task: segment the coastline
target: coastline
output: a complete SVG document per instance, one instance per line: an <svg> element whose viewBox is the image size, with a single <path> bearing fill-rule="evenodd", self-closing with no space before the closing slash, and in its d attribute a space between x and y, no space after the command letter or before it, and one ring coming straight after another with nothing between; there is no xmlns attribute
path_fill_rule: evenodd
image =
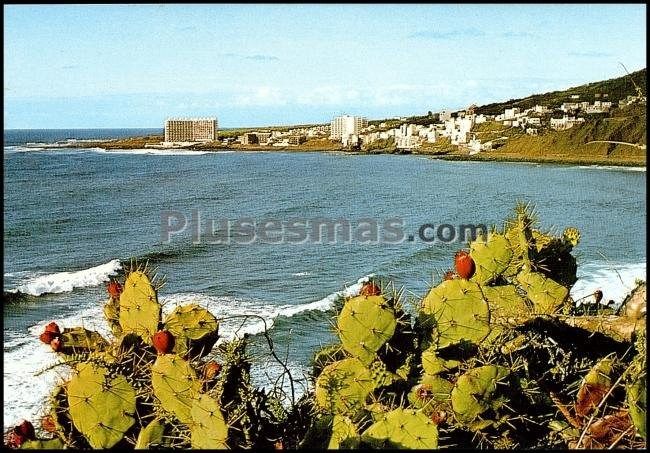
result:
<svg viewBox="0 0 650 453"><path fill-rule="evenodd" d="M222 151L241 152L339 152L348 154L361 155L393 154L398 155L413 155L449 161L506 162L575 165L588 165L634 167L647 167L647 161L645 156L614 156L608 157L579 155L575 156L550 153L546 155L523 155L518 153L486 152L470 155L465 153L451 152L442 153L428 152L407 152L389 149L376 149L371 151L349 150L335 143L328 146L323 146L323 142L319 141L318 146L310 143L280 147L253 145L224 146L220 144L202 144L188 146L179 150L217 152ZM73 144L69 147L96 147L108 151L143 149L157 149L155 148L146 148L145 145L152 142L152 137L135 137L128 139L103 141L99 140Z"/></svg>

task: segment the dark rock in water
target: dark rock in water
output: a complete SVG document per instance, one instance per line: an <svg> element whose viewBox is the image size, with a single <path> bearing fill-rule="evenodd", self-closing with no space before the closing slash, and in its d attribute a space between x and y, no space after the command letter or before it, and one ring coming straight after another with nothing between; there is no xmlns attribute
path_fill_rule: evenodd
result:
<svg viewBox="0 0 650 453"><path fill-rule="evenodd" d="M19 302L33 300L34 296L20 292L20 291L13 292L9 291L3 291L3 304L13 304Z"/></svg>

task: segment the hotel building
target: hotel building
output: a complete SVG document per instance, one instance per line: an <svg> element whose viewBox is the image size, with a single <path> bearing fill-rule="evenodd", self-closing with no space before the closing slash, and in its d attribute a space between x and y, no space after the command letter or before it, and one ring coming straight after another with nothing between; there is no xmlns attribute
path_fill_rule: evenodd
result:
<svg viewBox="0 0 650 453"><path fill-rule="evenodd" d="M217 139L218 123L216 118L171 118L165 121L165 142L202 142L213 141Z"/></svg>

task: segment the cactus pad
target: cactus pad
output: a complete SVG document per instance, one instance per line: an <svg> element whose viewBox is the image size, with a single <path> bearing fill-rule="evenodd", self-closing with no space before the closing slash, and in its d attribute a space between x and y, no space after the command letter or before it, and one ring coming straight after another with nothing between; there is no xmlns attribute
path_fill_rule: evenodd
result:
<svg viewBox="0 0 650 453"><path fill-rule="evenodd" d="M530 308L523 297L518 294L517 289L514 285L502 285L500 286L482 286L481 289L484 295L487 300L490 311L490 317L491 323L500 319L515 317L519 317L531 311Z"/></svg>
<svg viewBox="0 0 650 453"><path fill-rule="evenodd" d="M370 372L357 358L348 358L331 364L325 367L316 381L315 388L315 397L317 406L322 410L330 413L353 414L363 407L368 396L374 390L374 382Z"/></svg>
<svg viewBox="0 0 650 453"><path fill-rule="evenodd" d="M435 347L431 347L422 352L422 366L424 373L433 376L445 372L451 371L459 366L460 362L456 360L446 360L437 356Z"/></svg>
<svg viewBox="0 0 650 453"><path fill-rule="evenodd" d="M140 271L136 271L130 273L126 279L123 291L120 296L119 313L119 323L124 333L134 333L142 337L147 343L151 344L151 337L157 332L160 319L161 307L157 300L157 295L149 279L145 273Z"/></svg>
<svg viewBox="0 0 650 453"><path fill-rule="evenodd" d="M489 321L490 317L488 305L484 298L479 286L475 282L459 279L443 281L439 286L432 289L423 300L421 312L431 320L434 327L434 340L437 340L437 346L441 348L464 341L479 342L489 334L490 330Z"/></svg>
<svg viewBox="0 0 650 453"><path fill-rule="evenodd" d="M142 449L149 449L154 446L161 446L163 442L163 437L165 429L165 426L161 418L154 418L146 427L142 428L139 434L134 448L137 450Z"/></svg>
<svg viewBox="0 0 650 453"><path fill-rule="evenodd" d="M453 410L456 417L459 422L468 424L472 422L481 414L491 407L492 398L496 390L497 382L508 376L509 372L507 368L493 365L487 365L472 369L459 377L451 392L451 401Z"/></svg>
<svg viewBox="0 0 650 453"><path fill-rule="evenodd" d="M136 408L136 396L135 391L124 376L119 375L111 380L108 376L109 372L106 368L89 362L85 362L78 365L76 374L67 385L67 392L70 416L75 426L87 439L93 448L110 448L119 442L130 427L135 423L134 415Z"/></svg>
<svg viewBox="0 0 650 453"><path fill-rule="evenodd" d="M563 306L569 294L569 290L565 287L539 273L527 270L523 270L516 276L517 280L526 292L527 296L533 304L533 312L536 314L552 314L558 312Z"/></svg>
<svg viewBox="0 0 650 453"><path fill-rule="evenodd" d="M564 230L563 235L564 240L569 243L573 247L575 247L579 244L581 236L580 232L577 228L573 227L569 227Z"/></svg>
<svg viewBox="0 0 650 453"><path fill-rule="evenodd" d="M337 325L341 341L345 350L368 366L375 358L376 353L394 334L397 322L394 312L382 296L358 296L346 302L339 316Z"/></svg>
<svg viewBox="0 0 650 453"><path fill-rule="evenodd" d="M53 438L55 439L43 440L45 439L29 440L23 443L20 447L20 449L25 449L48 450L63 450L65 446L62 440L58 438Z"/></svg>
<svg viewBox="0 0 650 453"><path fill-rule="evenodd" d="M376 447L419 449L436 449L438 445L438 432L437 425L425 415L421 412L415 410L399 408L386 413L383 418L371 425L362 435L362 441Z"/></svg>
<svg viewBox="0 0 650 453"><path fill-rule="evenodd" d="M154 394L158 399L164 409L174 414L181 422L189 424L192 420L191 414L192 402L201 389L201 384L189 362L174 354L165 354L158 356L155 362L152 366L152 382Z"/></svg>
<svg viewBox="0 0 650 453"><path fill-rule="evenodd" d="M357 447L359 442L357 429L353 422L347 417L340 415L334 415L332 423L332 434L328 444L327 449L352 448Z"/></svg>
<svg viewBox="0 0 650 453"><path fill-rule="evenodd" d="M76 327L74 328L64 328L62 334L63 348L62 352L68 354L73 354L88 351L102 351L106 349L109 344L99 333L80 327Z"/></svg>
<svg viewBox="0 0 650 453"><path fill-rule="evenodd" d="M471 280L481 285L486 284L502 274L508 268L513 256L512 246L504 235L496 233L489 233L486 240L484 235L470 244L470 254L476 265L476 271Z"/></svg>
<svg viewBox="0 0 650 453"><path fill-rule="evenodd" d="M647 392L646 375L644 374L626 386L626 399L629 409L629 414L637 430L637 433L645 440L647 436L646 414L647 410Z"/></svg>
<svg viewBox="0 0 650 453"><path fill-rule="evenodd" d="M191 444L193 449L223 449L227 448L228 427L225 421L217 400L204 394L193 400L191 411L191 415L193 422L191 426Z"/></svg>
<svg viewBox="0 0 650 453"><path fill-rule="evenodd" d="M175 353L182 355L194 344L202 346L204 354L207 354L217 340L218 326L218 322L215 316L205 309L196 304L190 304L188 305L180 306L173 310L165 319L164 324L164 328L173 334L176 340L174 348Z"/></svg>
<svg viewBox="0 0 650 453"><path fill-rule="evenodd" d="M447 380L440 377L425 374L416 386L412 388L408 395L409 402L415 407L427 414L439 404L449 400L451 392L453 388L453 384Z"/></svg>

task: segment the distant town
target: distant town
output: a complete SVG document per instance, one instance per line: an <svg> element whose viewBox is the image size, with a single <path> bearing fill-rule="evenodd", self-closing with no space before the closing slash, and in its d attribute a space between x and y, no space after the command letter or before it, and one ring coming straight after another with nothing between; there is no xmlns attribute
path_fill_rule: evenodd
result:
<svg viewBox="0 0 650 453"><path fill-rule="evenodd" d="M495 131L503 132L514 129L531 136L536 136L548 130L560 131L569 129L587 120L591 115L606 114L613 108L645 102L645 95L629 95L624 99L610 102L608 93L594 93L592 99L581 99L581 95L572 95L568 101L558 105L537 105L523 110L516 107L506 108L498 115L476 114L477 105L471 105L464 110L453 112L445 110L429 113L425 119L431 120L428 124L409 122L407 118L397 117L372 124L364 116L343 115L334 117L329 125L325 124L281 130L261 129L248 131L236 136L219 137L217 118L169 118L164 124L164 142L144 145L150 148L165 148L188 147L198 145L211 145L253 147L269 147L286 148L297 147L313 139L329 140L344 149L355 150L391 149L406 152L414 152L420 149L432 148L437 144L450 145L471 155L492 150L509 137L503 136L486 139L482 135L494 135Z"/></svg>

